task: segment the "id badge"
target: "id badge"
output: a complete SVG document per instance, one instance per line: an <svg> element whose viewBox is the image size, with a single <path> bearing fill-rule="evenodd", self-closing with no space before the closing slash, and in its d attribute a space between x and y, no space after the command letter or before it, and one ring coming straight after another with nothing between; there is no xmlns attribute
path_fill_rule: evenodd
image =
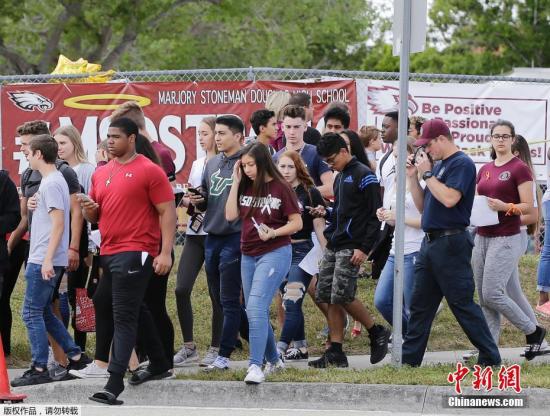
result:
<svg viewBox="0 0 550 416"><path fill-rule="evenodd" d="M204 217L203 214L196 214L191 217L190 226L190 228L193 232L198 233L201 228L203 224Z"/></svg>

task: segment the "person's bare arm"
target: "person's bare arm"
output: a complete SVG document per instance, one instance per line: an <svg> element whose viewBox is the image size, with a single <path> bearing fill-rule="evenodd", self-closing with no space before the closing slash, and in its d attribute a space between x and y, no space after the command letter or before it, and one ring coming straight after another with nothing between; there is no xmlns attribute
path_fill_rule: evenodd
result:
<svg viewBox="0 0 550 416"><path fill-rule="evenodd" d="M323 197L329 199L333 197L333 192L334 174L332 171L328 171L323 173L320 177L320 179L322 183L323 184L317 187L317 188Z"/></svg>
<svg viewBox="0 0 550 416"><path fill-rule="evenodd" d="M162 246L160 254L153 260L153 267L156 274L160 276L166 275L169 272L172 265L172 261L171 252L173 247L177 220L175 205L173 201L168 201L162 203L156 204L155 207L160 217L160 226L161 230Z"/></svg>
<svg viewBox="0 0 550 416"><path fill-rule="evenodd" d="M41 270L42 276L44 280L49 280L55 276L53 261L53 258L62 238L64 231L64 216L69 214L59 209L50 209L49 215L52 226L50 236L48 243L47 249Z"/></svg>
<svg viewBox="0 0 550 416"><path fill-rule="evenodd" d="M21 218L19 223L17 227L11 234L7 243L8 254L10 254L20 241L28 229L28 219L27 198L24 197L20 199L20 206Z"/></svg>

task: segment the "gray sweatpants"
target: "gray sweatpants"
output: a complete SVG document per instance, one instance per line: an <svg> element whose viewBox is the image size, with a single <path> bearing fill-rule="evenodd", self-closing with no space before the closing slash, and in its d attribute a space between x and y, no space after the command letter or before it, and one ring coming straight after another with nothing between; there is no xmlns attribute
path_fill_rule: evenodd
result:
<svg viewBox="0 0 550 416"><path fill-rule="evenodd" d="M505 316L509 321L526 335L533 333L536 329L537 322L531 307L521 288L517 271L519 260L524 250L521 235L517 234L512 236L498 237L486 237L475 235L475 245L472 255L472 266L480 303L488 325L495 341L498 345L500 333L501 314Z"/></svg>

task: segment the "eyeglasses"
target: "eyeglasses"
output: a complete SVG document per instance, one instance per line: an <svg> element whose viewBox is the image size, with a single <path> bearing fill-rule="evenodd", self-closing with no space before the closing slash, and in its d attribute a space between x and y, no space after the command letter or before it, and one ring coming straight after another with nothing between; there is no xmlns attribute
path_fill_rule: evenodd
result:
<svg viewBox="0 0 550 416"><path fill-rule="evenodd" d="M509 134L501 134L503 135L498 134L494 134L491 136L493 140L500 141L506 141L510 140L513 136Z"/></svg>
<svg viewBox="0 0 550 416"><path fill-rule="evenodd" d="M330 156L325 159L325 162L330 165L334 164L335 159L338 157L338 154L333 154L335 155Z"/></svg>

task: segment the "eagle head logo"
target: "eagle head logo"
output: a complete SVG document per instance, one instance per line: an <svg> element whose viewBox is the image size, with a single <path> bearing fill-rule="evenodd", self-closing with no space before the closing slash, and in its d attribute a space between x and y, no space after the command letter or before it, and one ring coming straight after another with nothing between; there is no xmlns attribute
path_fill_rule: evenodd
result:
<svg viewBox="0 0 550 416"><path fill-rule="evenodd" d="M394 87L386 86L379 87L369 86L368 89L368 105L373 113L376 114L383 115L389 112L396 111L399 109L399 89ZM410 116L418 111L418 105L410 93L408 96L408 109Z"/></svg>
<svg viewBox="0 0 550 416"><path fill-rule="evenodd" d="M28 91L15 91L13 92L8 92L8 96L13 103L22 110L31 112L35 110L38 110L43 113L50 110L54 108L54 103L49 99L37 93Z"/></svg>

